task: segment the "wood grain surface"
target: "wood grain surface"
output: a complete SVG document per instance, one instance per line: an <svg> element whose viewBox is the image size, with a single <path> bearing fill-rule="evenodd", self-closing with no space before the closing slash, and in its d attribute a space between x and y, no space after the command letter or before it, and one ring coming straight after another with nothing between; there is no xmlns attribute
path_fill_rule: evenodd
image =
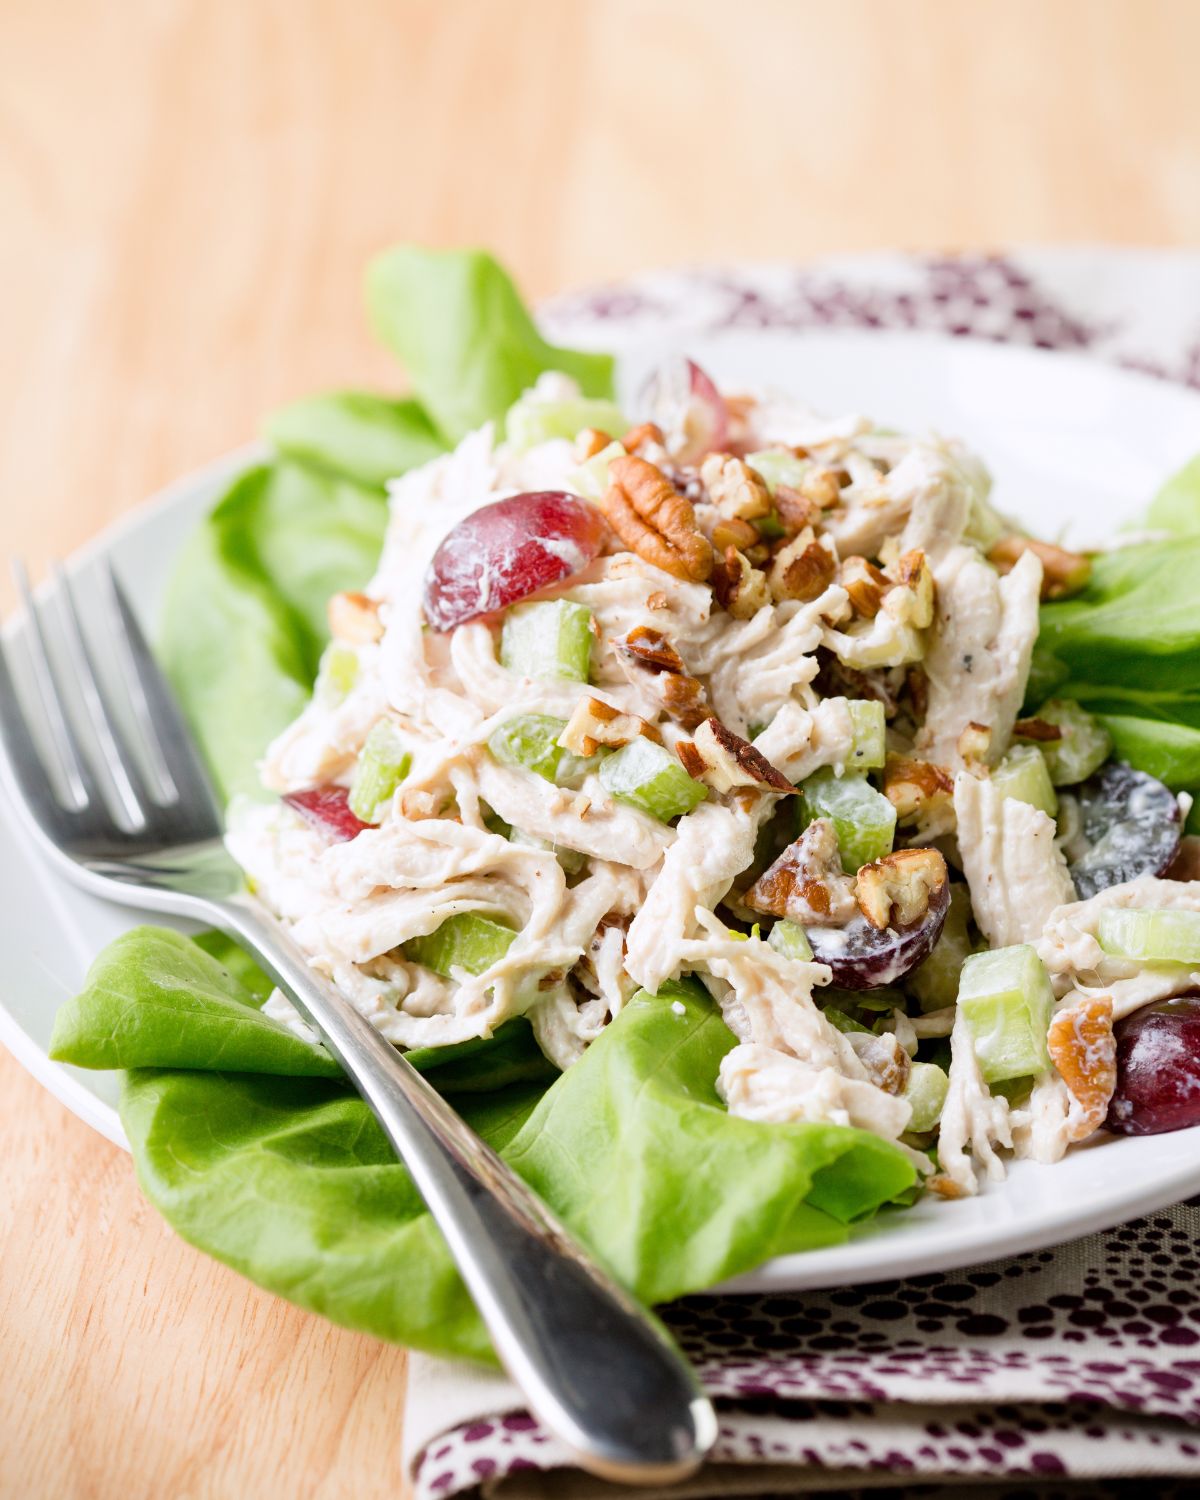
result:
<svg viewBox="0 0 1200 1500"><path fill-rule="evenodd" d="M991 247L1025 240L1200 244L1200 4L1184 0L240 0L0 0L0 552L20 552L39 570L177 473L243 441L272 404L323 386L398 382L360 316L360 272L369 253L395 239L487 244L504 258L533 297L665 262L805 256L839 249ZM76 1121L3 1056L0 1078L0 1495L92 1498L397 1496L403 1356L277 1302L178 1242L140 1200L127 1159Z"/></svg>

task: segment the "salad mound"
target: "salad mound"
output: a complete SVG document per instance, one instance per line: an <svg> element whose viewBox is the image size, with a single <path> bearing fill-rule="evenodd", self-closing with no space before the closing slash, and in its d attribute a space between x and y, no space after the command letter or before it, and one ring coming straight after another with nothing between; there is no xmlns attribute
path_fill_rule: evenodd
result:
<svg viewBox="0 0 1200 1500"><path fill-rule="evenodd" d="M184 550L167 594L162 657L231 809L231 844L311 955L632 1290L651 1302L699 1291L789 1252L840 1242L861 1219L914 1198L920 1178L951 1197L1002 1171L1002 1150L1050 1158L1099 1128L1137 1134L1195 1124L1200 1070L1200 882L1195 841L1181 842L1181 791L1200 787L1194 576L1200 564L1200 464L1169 481L1146 519L1173 537L1083 559L1022 536L991 510L984 470L957 446L815 417L788 401L723 394L694 363L668 364L626 418L612 402L611 359L547 345L500 268L485 255L404 248L380 256L367 277L372 322L409 370L411 399L347 392L301 400L269 420L270 457L235 480ZM337 1321L434 1352L488 1358L487 1339L442 1240L365 1104L255 966L230 942L145 927L113 942L57 1017L51 1055L84 1067L122 1069L121 1118L144 1192L181 1235L270 1289Z"/></svg>
<svg viewBox="0 0 1200 1500"><path fill-rule="evenodd" d="M992 510L984 468L957 444L890 433L855 415L827 419L780 395L724 394L692 361L676 361L651 377L633 421L559 372L543 374L509 411L505 435L491 422L390 485L391 518L379 569L364 591L337 593L312 701L267 750L261 777L280 803L240 805L230 825L230 849L311 959L392 1042L407 1048L453 1046L524 1015L545 1057L565 1071L640 992L692 975L704 984L738 1042L722 1060L716 1086L730 1113L750 1120L855 1126L900 1146L939 1193L958 1197L1003 1172L998 1147L1048 1162L1104 1125L1117 1084L1115 1024L1131 1010L1191 985L1191 969L1163 978L1130 952L1083 951L1101 912L1200 912L1200 886L1159 880L1179 850L1181 805L1159 781L1109 759L1111 739L1078 703L1059 698L1022 717L1042 600L1069 598L1088 583L1090 560L1021 535ZM278 993L265 1009L303 1034L304 1024Z"/></svg>

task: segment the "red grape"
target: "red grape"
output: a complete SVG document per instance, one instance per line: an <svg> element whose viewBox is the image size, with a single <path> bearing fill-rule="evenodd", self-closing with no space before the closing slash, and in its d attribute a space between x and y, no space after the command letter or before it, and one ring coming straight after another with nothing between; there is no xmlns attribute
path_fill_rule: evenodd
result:
<svg viewBox="0 0 1200 1500"><path fill-rule="evenodd" d="M1121 762L1112 761L1061 799L1065 805L1073 799L1079 811L1080 832L1068 841L1066 848L1070 869L1080 900L1087 899L1101 890L1146 874L1161 875L1170 867L1179 850L1181 817L1178 800L1162 782Z"/></svg>
<svg viewBox="0 0 1200 1500"><path fill-rule="evenodd" d="M638 411L659 426L672 446L672 457L679 465L697 464L708 452L723 449L727 441L729 421L728 408L712 379L692 360L679 357L663 363L652 373L642 390L638 402ZM680 437L684 439L682 447L677 445Z"/></svg>
<svg viewBox="0 0 1200 1500"><path fill-rule="evenodd" d="M813 951L813 960L831 967L834 984L850 990L865 990L891 985L915 968L928 957L941 935L950 903L950 883L944 879L942 885L931 892L928 910L915 922L904 928L890 927L879 930L860 914L844 927L807 928L806 933Z"/></svg>
<svg viewBox="0 0 1200 1500"><path fill-rule="evenodd" d="M350 841L370 825L365 823L352 812L348 804L348 791L342 787L329 785L309 790L284 795L282 800L294 809L309 823L333 841Z"/></svg>
<svg viewBox="0 0 1200 1500"><path fill-rule="evenodd" d="M598 554L605 537L605 522L600 511L586 501L563 491L527 492L483 506L459 522L443 539L426 574L423 600L425 616L433 629L445 632L469 620L500 610L535 592L578 573Z"/></svg>
<svg viewBox="0 0 1200 1500"><path fill-rule="evenodd" d="M1105 1124L1110 1131L1128 1135L1158 1134L1200 1124L1200 995L1194 992L1140 1009L1117 1023L1114 1029L1117 1046L1117 1081Z"/></svg>

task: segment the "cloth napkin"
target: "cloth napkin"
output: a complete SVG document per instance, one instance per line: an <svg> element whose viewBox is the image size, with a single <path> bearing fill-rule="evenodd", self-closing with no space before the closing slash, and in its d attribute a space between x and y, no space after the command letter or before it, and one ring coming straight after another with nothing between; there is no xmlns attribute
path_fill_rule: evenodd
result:
<svg viewBox="0 0 1200 1500"><path fill-rule="evenodd" d="M717 1407L721 1431L712 1459L694 1479L665 1490L627 1490L585 1475L524 1409L518 1392L504 1376L415 1355L411 1360L405 1419L405 1453L417 1500L473 1495L511 1500L581 1500L618 1495L729 1496L952 1494L1027 1500L1031 1497L1149 1495L1165 1500L1200 1494L1200 1204L1198 1200L1065 1246L962 1271L807 1294L691 1297L663 1312ZM659 273L559 300L543 309L542 324L554 340L621 347L721 328L903 328L1082 352L1200 388L1200 254L1072 248L960 257L859 256L809 264Z"/></svg>

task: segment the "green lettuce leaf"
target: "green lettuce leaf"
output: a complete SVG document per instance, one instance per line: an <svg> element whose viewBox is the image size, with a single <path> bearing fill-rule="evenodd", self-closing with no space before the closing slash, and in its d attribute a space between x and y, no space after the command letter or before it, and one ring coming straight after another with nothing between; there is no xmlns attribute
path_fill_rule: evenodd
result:
<svg viewBox="0 0 1200 1500"><path fill-rule="evenodd" d="M382 489L387 481L440 455L445 449L423 408L414 400L397 400L362 392L341 392L301 399L271 414L265 425L266 435L278 452L299 463L350 480L365 487Z"/></svg>
<svg viewBox="0 0 1200 1500"><path fill-rule="evenodd" d="M1181 535L1200 532L1200 453L1162 485L1148 508L1145 517L1145 524L1148 528L1166 530Z"/></svg>
<svg viewBox="0 0 1200 1500"><path fill-rule="evenodd" d="M247 990L229 967L180 935L143 927L121 937L96 963L81 998L65 1008L55 1036L55 1055L89 1066L128 1066L120 1110L143 1191L184 1238L273 1291L336 1321L433 1352L484 1359L487 1342L441 1239L373 1117L321 1049L300 1042L258 1012L266 980ZM714 1090L720 1059L736 1043L704 990L691 982L665 987L661 999L639 994L567 1074L528 1071L536 1045L524 1019L508 1023L493 1039L411 1056L482 1135L498 1148L627 1285L648 1301L666 1300L738 1275L771 1256L840 1242L853 1222L908 1193L916 1177L911 1162L899 1149L855 1129L817 1124L765 1125L730 1117Z"/></svg>
<svg viewBox="0 0 1200 1500"><path fill-rule="evenodd" d="M373 260L367 272L367 303L371 322L379 338L405 365L414 391L448 444L452 445L488 418L500 422L519 396L546 370L559 370L577 379L585 396L611 397L613 362L610 355L555 348L541 337L508 276L490 255L475 251L436 251L409 245L390 250Z"/></svg>

